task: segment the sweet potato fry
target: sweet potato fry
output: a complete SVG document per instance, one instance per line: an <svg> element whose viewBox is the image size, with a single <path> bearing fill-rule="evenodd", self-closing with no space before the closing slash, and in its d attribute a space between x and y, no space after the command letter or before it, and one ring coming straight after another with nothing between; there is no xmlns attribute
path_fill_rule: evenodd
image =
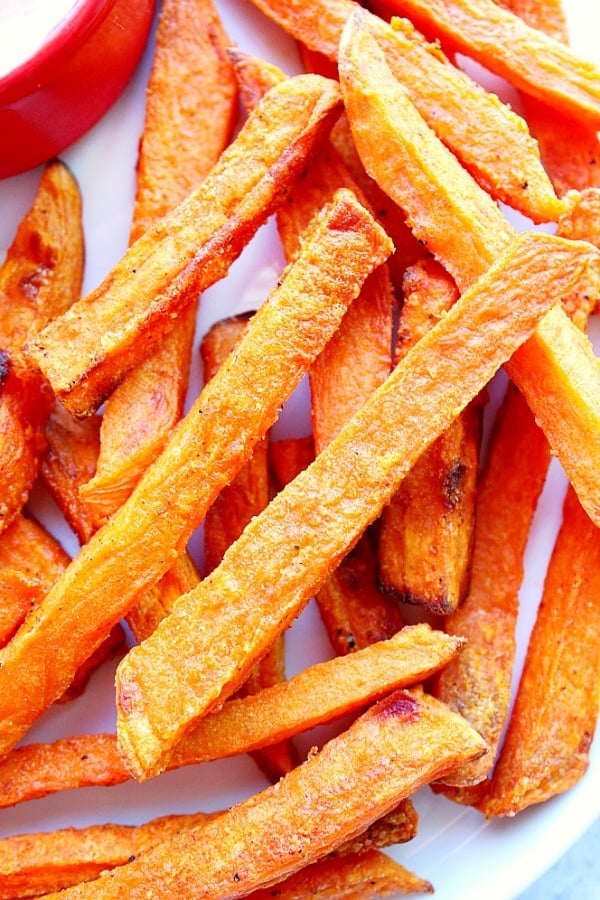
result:
<svg viewBox="0 0 600 900"><path fill-rule="evenodd" d="M482 186L496 198L516 208L536 221L553 221L562 209L540 161L539 151L524 122L494 95L485 91L446 59L437 45L428 45L407 20L397 21L394 28L377 17L366 14L365 22L385 52L386 58L396 77L403 83L421 114ZM350 0L314 0L309 5L303 0L253 0L254 4L293 36L312 48L332 58L337 58L339 43L345 23L358 7Z"/></svg>
<svg viewBox="0 0 600 900"><path fill-rule="evenodd" d="M382 513L378 545L379 579L384 590L392 592L403 601L424 606L436 613L451 613L464 598L469 579L481 427L481 403L476 399L425 452L404 480L392 501ZM438 263L427 257L405 271L404 298L399 320L396 347L396 361L400 359L452 305L458 297L456 285Z"/></svg>
<svg viewBox="0 0 600 900"><path fill-rule="evenodd" d="M495 0L496 4L510 11L521 18L530 26L544 32L552 38L568 43L568 28L562 0Z"/></svg>
<svg viewBox="0 0 600 900"><path fill-rule="evenodd" d="M4 351L0 351L0 533L8 527L20 513L27 500L38 471L39 460L45 446L44 433L44 423L50 408L50 398L46 392L41 391L39 381L34 378L26 382L15 373L11 359Z"/></svg>
<svg viewBox="0 0 600 900"><path fill-rule="evenodd" d="M40 583L32 580L17 570L9 568L0 568L0 647L4 646L10 639L35 605L43 595L43 588Z"/></svg>
<svg viewBox="0 0 600 900"><path fill-rule="evenodd" d="M269 450L269 461L270 469L277 490L281 490L312 462L315 456L314 441L312 434L299 437L278 439L270 441Z"/></svg>
<svg viewBox="0 0 600 900"><path fill-rule="evenodd" d="M97 407L123 377L166 335L179 315L197 294L226 274L231 263L285 195L285 190L301 171L309 155L329 129L341 105L337 84L319 76L305 75L289 79L269 92L199 187L173 211L150 228L129 249L100 286L47 326L37 340L29 344L28 357L42 369L57 395L74 414L85 414Z"/></svg>
<svg viewBox="0 0 600 900"><path fill-rule="evenodd" d="M396 688L415 684L448 663L464 645L460 638L449 637L424 625L406 627L389 641L377 643L357 652L309 667L288 681L263 689L260 693L227 701L219 711L198 721L176 750L169 765L174 768L251 751L263 747L344 715L352 714ZM115 736L110 733L61 739L52 744L26 744L12 751L0 765L0 805L7 806L56 792L85 786L119 784L130 777L117 751Z"/></svg>
<svg viewBox="0 0 600 900"><path fill-rule="evenodd" d="M81 498L80 489L95 473L100 443L100 429L101 417L95 414L81 420L74 419L58 402L51 413L45 430L46 448L40 464L40 474L67 522L77 536L81 544L86 543L91 537L95 529L93 517L86 502Z"/></svg>
<svg viewBox="0 0 600 900"><path fill-rule="evenodd" d="M337 900L374 900L381 897L415 893L433 893L432 885L378 851L374 850L348 857L323 859L304 868L273 887L254 891L246 896L251 900L271 900L274 896L282 900L304 900L308 897L315 896Z"/></svg>
<svg viewBox="0 0 600 900"><path fill-rule="evenodd" d="M211 819L215 814L200 813L162 817L138 826L116 825L96 825L81 829L67 828L45 833L17 835L0 840L0 899L5 900L34 897L97 878L102 871L125 865L161 841L175 834L198 827Z"/></svg>
<svg viewBox="0 0 600 900"><path fill-rule="evenodd" d="M267 505L270 495L268 467L268 443L265 436L255 447L249 460L229 485L225 486L207 511L204 522L204 572L207 574L218 565L227 549L237 538L247 523ZM246 329L251 313L216 322L203 337L200 344L205 381L214 376ZM266 656L259 662L240 690L239 695L254 694L285 679L284 634L276 640ZM285 741L252 752L253 758L269 780L275 782L298 762L292 743Z"/></svg>
<svg viewBox="0 0 600 900"><path fill-rule="evenodd" d="M237 805L202 827L201 841L195 831L172 838L134 862L85 885L69 889L62 896L63 900L90 897L100 900L121 896L146 897L151 890L157 898L171 896L176 884L180 896L215 898L242 896L258 888L271 886L304 866L317 861L399 804L400 800L457 764L485 752L485 744L461 718L423 693L396 692L369 709L344 732L271 787Z"/></svg>
<svg viewBox="0 0 600 900"><path fill-rule="evenodd" d="M81 219L81 199L77 183L64 163L54 160L47 164L42 172L32 207L21 222L0 271L0 349L8 351L18 374L22 375L27 366L20 353L24 343L36 335L49 320L65 311L78 295L81 287L83 267L83 241Z"/></svg>
<svg viewBox="0 0 600 900"><path fill-rule="evenodd" d="M358 149L367 170L405 211L413 231L453 276L461 290L500 253L512 229L491 200L429 130L408 99L402 86L395 80L371 36L361 26L364 16L358 10L350 20L340 47L340 77L347 110ZM554 453L559 457L587 512L600 524L600 499L598 482L592 483L600 466L600 409L598 386L600 367L588 342L558 306L540 321L532 337L509 364L509 373L519 386L542 427ZM378 149L384 145L390 149L384 161ZM423 202L434 191L435 203ZM585 440L586 454L579 453Z"/></svg>
<svg viewBox="0 0 600 900"><path fill-rule="evenodd" d="M430 37L437 38L453 52L461 52L474 59L524 92L540 98L557 109L599 125L600 121L600 71L593 63L582 60L563 43L528 25L518 16L490 0L386 0L387 5L399 15L406 16Z"/></svg>
<svg viewBox="0 0 600 900"><path fill-rule="evenodd" d="M0 567L17 569L29 579L40 583L45 593L63 573L69 562L69 556L57 540L35 519L30 515L20 514L0 536Z"/></svg>
<svg viewBox="0 0 600 900"><path fill-rule="evenodd" d="M345 315L338 330L309 370L312 428L316 450L320 452L335 436L343 425L387 376L391 367L392 319L394 298L388 270L385 264L370 275L357 298ZM366 536L354 550L351 559L343 560L317 593L317 603L333 647L339 653L366 646L370 641L390 637L403 625L397 606L377 590L375 558ZM297 252L305 230L315 213L340 188L350 188L368 206L360 189L331 145L326 145L288 196L277 215L278 230L287 260L292 260ZM264 69L257 60L251 69L248 63L238 72L238 78L246 95L258 95L261 89L282 76L270 67Z"/></svg>
<svg viewBox="0 0 600 900"><path fill-rule="evenodd" d="M446 620L445 627L449 633L464 635L468 640L463 654L436 678L435 695L466 717L490 745L489 759L457 769L452 775L452 785L469 785L481 782L491 770L508 713L510 703L519 589L523 578L524 554L535 509L546 478L550 457L548 444L519 391L511 384L497 417L490 441L487 461L478 490L475 539L469 592L461 608ZM455 800L469 803L474 793L450 788L444 792Z"/></svg>
<svg viewBox="0 0 600 900"><path fill-rule="evenodd" d="M311 236L277 288L253 318L242 341L175 430L165 450L141 480L131 497L84 547L43 602L36 620L20 630L2 654L0 670L0 757L8 751L49 703L67 687L75 671L132 605L173 565L218 492L240 470L256 443L275 422L281 405L300 381L311 362L331 336L366 275L386 258L391 242L363 207L347 192L342 192L318 218ZM67 630L71 639L66 643L60 638Z"/></svg>
<svg viewBox="0 0 600 900"><path fill-rule="evenodd" d="M596 725L600 700L600 615L597 602L600 565L600 532L583 510L574 492L569 487L563 508L563 521L548 568L542 600L531 636L524 667L505 741L488 790L479 806L488 817L511 815L566 790L578 781L587 770L589 751Z"/></svg>
<svg viewBox="0 0 600 900"><path fill-rule="evenodd" d="M130 240L134 241L161 217L168 213L200 183L230 140L237 112L237 87L231 64L224 49L230 43L211 0L167 1L160 7L153 62L146 94L146 112L137 168L137 188ZM106 402L103 416L100 453L94 479L82 489L82 494L99 522L123 503L144 470L160 452L171 429L181 416L187 385L195 318L196 304L192 303L187 311L180 316L172 332L150 358L144 360L116 389Z"/></svg>
<svg viewBox="0 0 600 900"><path fill-rule="evenodd" d="M19 512L26 501L38 471L39 459L44 447L44 424L51 407L51 395L35 372L31 372L21 350L23 343L32 337L54 316L62 312L80 295L83 264L83 241L81 219L81 200L77 184L66 166L57 160L47 164L42 173L32 207L22 220L0 270L0 531L7 527Z"/></svg>
<svg viewBox="0 0 600 900"><path fill-rule="evenodd" d="M132 242L186 197L206 176L231 138L237 114L237 85L226 50L231 44L212 0L163 0L158 18L152 66L147 88L145 118L137 168L137 186L131 234Z"/></svg>
<svg viewBox="0 0 600 900"><path fill-rule="evenodd" d="M480 391L500 365L531 332L543 314L567 292L598 252L589 245L534 233L516 236L507 253L454 305L441 322L421 340L322 453L249 524L213 573L177 603L173 612L144 644L131 650L118 669L118 726L122 751L136 777L146 777L163 769L174 747L194 719L219 705L241 682L275 637L297 614L388 501L420 454ZM199 623L191 635L188 621ZM233 636L245 634L243 642Z"/></svg>

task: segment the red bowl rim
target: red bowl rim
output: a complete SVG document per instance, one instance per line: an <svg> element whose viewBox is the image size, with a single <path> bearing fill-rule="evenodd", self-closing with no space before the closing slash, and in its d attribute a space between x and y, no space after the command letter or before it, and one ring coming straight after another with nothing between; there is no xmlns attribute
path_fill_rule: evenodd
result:
<svg viewBox="0 0 600 900"><path fill-rule="evenodd" d="M64 60L68 58L85 43L88 35L95 30L114 5L117 0L76 0L70 10L54 27L48 34L44 44L27 59L0 78L0 104L11 103L41 88L52 79Z"/></svg>

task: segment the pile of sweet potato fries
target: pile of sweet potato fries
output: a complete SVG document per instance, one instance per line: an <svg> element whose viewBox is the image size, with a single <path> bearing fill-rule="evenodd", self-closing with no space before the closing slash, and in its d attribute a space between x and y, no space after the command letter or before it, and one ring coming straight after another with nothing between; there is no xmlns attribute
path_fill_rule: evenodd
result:
<svg viewBox="0 0 600 900"><path fill-rule="evenodd" d="M214 0L163 0L159 9L136 177L137 189L128 249L100 284L81 297L85 253L79 185L63 161L50 160L0 269L0 807L7 807L58 792L88 787L159 778L165 771L249 752L271 785L227 810L170 815L139 825L109 824L9 836L0 841L0 898L356 898L428 892L434 888L381 851L414 838L419 821L410 797L425 786L488 817L515 815L570 788L585 775L600 699L600 367L585 331L600 299L600 70L571 51L560 0L342 0L252 0L295 41L306 72L291 76L231 43ZM275 288L253 312L219 320L199 339L205 384L184 413L201 294L225 275L262 225L274 215L286 262ZM552 455L557 457L570 483L514 705L511 696L525 549ZM116 654L116 733L67 735L51 743L30 742L28 731L52 705L80 696L92 671ZM286 678L285 632L314 596L331 645L331 657ZM35 517L27 501L41 482L81 545L72 559ZM299 438L276 439L271 432L283 406L307 375L312 431ZM463 54L512 84L522 101L519 115L467 74ZM294 738L321 724L337 723L333 736L302 758ZM506 391L493 412L487 389L503 369ZM508 220L506 206L527 217L519 233ZM202 525L202 559L190 548Z"/></svg>

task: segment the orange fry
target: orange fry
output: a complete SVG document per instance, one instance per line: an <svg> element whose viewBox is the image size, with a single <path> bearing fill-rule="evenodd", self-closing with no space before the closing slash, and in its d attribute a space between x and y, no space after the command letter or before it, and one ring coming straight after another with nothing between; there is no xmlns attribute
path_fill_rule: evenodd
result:
<svg viewBox="0 0 600 900"><path fill-rule="evenodd" d="M312 428L317 453L334 438L345 423L387 376L391 368L392 314L394 299L387 264L370 274L359 295L345 315L338 330L309 370ZM337 653L368 645L368 641L389 637L403 625L396 603L379 593L376 580L375 558L366 535L353 550L352 558L344 559L323 585L317 595L317 603L331 642ZM301 242L303 233L317 210L340 188L351 188L368 207L360 189L332 146L328 144L310 165L303 177L290 192L286 202L277 213L278 230L287 260L293 259ZM258 95L262 87L282 76L271 67L263 68L257 60L252 67L247 61L237 75L247 94Z"/></svg>
<svg viewBox="0 0 600 900"><path fill-rule="evenodd" d="M152 69L146 92L146 112L137 168L137 188L130 241L137 239L162 216L166 215L194 189L208 173L231 138L237 110L237 89L232 67L224 50L230 43L211 0L165 0L159 13ZM122 504L145 469L161 450L172 428L181 416L187 386L192 343L196 318L196 304L192 303L156 352L142 362L116 389L106 402L103 416L100 453L94 478L81 490L98 523Z"/></svg>
<svg viewBox="0 0 600 900"><path fill-rule="evenodd" d="M249 520L268 504L270 493L268 467L268 443L266 437L257 443L250 458L231 483L223 488L207 512L204 521L204 572L207 574L218 565L227 549L237 538ZM200 346L206 381L214 376L246 329L251 313L217 321L202 338ZM245 696L282 681L285 677L284 638L283 634L276 640L266 656L259 662L238 693ZM253 758L268 779L275 782L298 762L291 742L285 741L253 752Z"/></svg>
<svg viewBox="0 0 600 900"><path fill-rule="evenodd" d="M216 814L199 813L161 817L139 826L115 825L95 825L80 829L68 828L46 833L16 835L0 840L0 900L15 900L37 896L97 878L102 871L125 865L157 844L175 834L198 827Z"/></svg>
<svg viewBox="0 0 600 900"><path fill-rule="evenodd" d="M481 427L481 403L475 400L425 452L404 480L392 501L382 513L378 544L379 578L384 590L393 592L400 600L424 606L436 613L451 613L464 598L469 579ZM404 281L404 299L399 318L395 359L400 360L423 334L438 321L457 299L456 285L439 264L429 257L406 270Z"/></svg>
<svg viewBox="0 0 600 900"><path fill-rule="evenodd" d="M281 406L300 381L311 362L332 335L365 276L386 258L391 246L385 234L349 192L341 192L316 220L310 239L271 296L253 318L242 341L175 430L163 453L146 473L129 499L82 549L40 606L40 614L17 633L0 658L0 757L8 751L53 699L68 686L77 666L85 660L131 606L170 569L219 491L242 467L256 443L276 420ZM68 643L60 638L68 632Z"/></svg>
<svg viewBox="0 0 600 900"><path fill-rule="evenodd" d="M386 0L387 6L400 15L406 16L428 35L442 40L451 50L464 53L522 90L577 118L587 119L597 127L600 123L600 71L593 63L582 60L562 42L549 37L545 33L526 25L521 18L490 0Z"/></svg>
<svg viewBox="0 0 600 900"><path fill-rule="evenodd" d="M563 520L547 572L543 595L529 643L524 667L504 744L488 790L479 806L487 817L513 815L533 804L541 802L567 789L577 782L587 770L589 752L595 729L600 701L600 611L598 605L598 592L600 588L600 532L583 510L574 492L569 487L563 509Z"/></svg>
<svg viewBox="0 0 600 900"><path fill-rule="evenodd" d="M197 294L224 276L251 237L285 196L285 190L299 174L312 150L328 131L341 106L338 85L317 75L302 75L285 81L269 92L199 187L184 201L137 240L100 286L47 326L28 348L29 358L41 368L58 396L74 414L85 414L97 407L128 371L154 348Z"/></svg>
<svg viewBox="0 0 600 900"><path fill-rule="evenodd" d="M358 711L395 688L415 684L448 663L463 646L462 639L447 636L424 625L406 628L388 641L377 643L357 652L309 667L288 681L275 684L259 693L228 700L219 711L198 721L175 751L169 767L174 768L248 752L271 745L315 726ZM4 807L57 792L84 786L117 784L126 781L130 776L117 751L115 736L110 733L61 739L51 744L26 744L12 751L0 764L0 805Z"/></svg>
<svg viewBox="0 0 600 900"><path fill-rule="evenodd" d="M365 13L365 23L384 51L389 66L403 84L420 113L478 182L496 198L516 208L536 221L553 221L562 211L550 181L541 164L537 144L531 137L524 121L492 94L487 92L445 58L437 44L429 45L407 20L397 21L393 28L378 17ZM255 5L297 39L333 59L337 58L340 39L347 20L360 7L351 0L303 0L251 0Z"/></svg>
<svg viewBox="0 0 600 900"><path fill-rule="evenodd" d="M514 386L509 387L495 423L486 464L478 490L475 537L469 593L460 609L446 620L445 628L450 633L467 637L465 651L436 680L435 695L464 716L479 732L490 746L489 758L458 769L452 773L452 785L476 784L486 777L492 767L509 709L515 646L515 633L518 610L518 593L522 582L525 550L535 509L546 478L550 457L548 444L522 396ZM446 793L457 801L470 796L449 788Z"/></svg>
<svg viewBox="0 0 600 900"><path fill-rule="evenodd" d="M371 35L361 26L365 16L358 10L349 22L340 50L340 77L347 110L358 149L366 169L405 211L411 228L452 275L462 290L501 253L513 230L488 195L483 192L432 133L409 100L401 84L394 79ZM600 469L600 366L588 341L558 306L542 318L533 335L508 364L509 373L524 393L555 454L559 457L588 514L600 524L600 483L595 475ZM433 191L436 204L423 202ZM385 145L389 150L384 159L378 149ZM589 272L597 271L597 263L590 260ZM579 452L585 441L586 454Z"/></svg>
<svg viewBox="0 0 600 900"><path fill-rule="evenodd" d="M17 570L6 568L0 568L0 647L4 646L10 639L35 605L43 595L43 588L39 582L33 581Z"/></svg>
<svg viewBox="0 0 600 900"><path fill-rule="evenodd" d="M417 345L312 464L272 500L268 507L250 523L210 576L178 602L173 612L147 641L131 650L117 671L119 738L124 756L136 777L148 777L164 768L173 748L194 719L219 705L241 682L275 637L296 615L387 502L417 458L479 392L520 343L527 339L543 314L571 288L598 252L590 245L533 233L516 237L508 250ZM234 637L244 633L244 642Z"/></svg>
<svg viewBox="0 0 600 900"><path fill-rule="evenodd" d="M20 223L13 241L0 268L0 531L7 527L24 506L37 474L40 456L44 448L44 425L52 403L51 395L36 372L31 372L21 346L31 338L53 317L61 313L80 295L83 265L83 240L81 218L81 199L75 179L63 163L54 160L46 165L41 175L33 205Z"/></svg>
<svg viewBox="0 0 600 900"><path fill-rule="evenodd" d="M399 804L400 800L461 762L485 752L485 744L460 717L424 694L398 691L373 706L345 731L271 787L237 805L202 827L201 836L195 830L172 838L130 864L89 883L66 890L60 900L90 897L99 900L121 897L147 898L150 891L155 898L170 897L176 884L179 897L211 898L240 897L260 887L269 887L303 867L323 857Z"/></svg>
<svg viewBox="0 0 600 900"><path fill-rule="evenodd" d="M261 889L246 895L250 900L271 900L274 896L281 900L304 900L308 897L316 896L333 900L376 900L381 897L415 893L433 893L433 886L378 851L374 850L341 858L326 858L300 870L272 888Z"/></svg>

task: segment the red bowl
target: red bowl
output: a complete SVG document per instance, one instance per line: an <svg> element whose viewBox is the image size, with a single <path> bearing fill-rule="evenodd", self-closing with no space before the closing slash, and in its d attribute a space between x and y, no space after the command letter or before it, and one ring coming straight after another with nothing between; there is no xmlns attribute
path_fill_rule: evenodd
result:
<svg viewBox="0 0 600 900"><path fill-rule="evenodd" d="M70 10L51 28L42 45L0 78L0 179L25 171L59 154L95 124L119 96L133 73L147 42L155 7L155 0L73 0ZM2 30L10 38L12 25L10 18L2 23ZM23 7L15 2L13 17L23 16ZM38 0L43 5L48 0Z"/></svg>

